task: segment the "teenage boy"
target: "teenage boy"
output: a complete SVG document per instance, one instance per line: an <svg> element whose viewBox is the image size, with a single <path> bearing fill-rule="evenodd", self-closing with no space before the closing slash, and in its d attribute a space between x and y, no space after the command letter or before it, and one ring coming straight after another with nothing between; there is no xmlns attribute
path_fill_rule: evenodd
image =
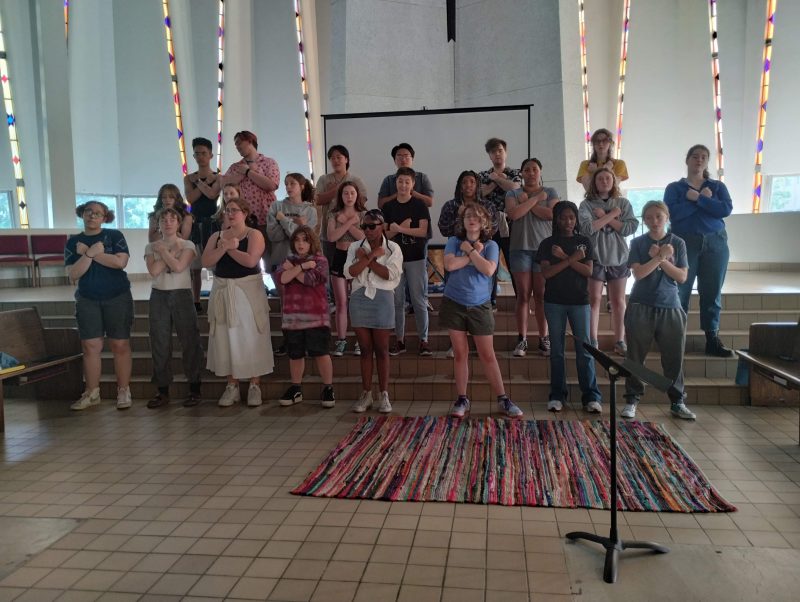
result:
<svg viewBox="0 0 800 602"><path fill-rule="evenodd" d="M506 192L520 188L522 184L520 170L507 167L507 141L497 138L490 138L485 144L485 150L492 164L492 168L479 173L481 197L487 200L494 206L497 213L499 226L493 238L500 248L505 258L506 265L509 266L510 256L510 234L509 225L505 212L505 198ZM492 306L496 308L497 269L495 273L492 285ZM512 286L516 292L512 276Z"/></svg>
<svg viewBox="0 0 800 602"><path fill-rule="evenodd" d="M407 284L420 340L419 349L419 356L428 356L432 355L428 340L428 310L425 299L428 278L424 253L427 233L430 219L428 208L423 201L412 196L415 179L415 171L409 167L400 167L396 173L397 197L383 206L383 211L388 229L386 235L400 246L403 257L403 268L401 278L394 295L396 340L390 351L390 355L397 355L405 352L405 290Z"/></svg>
<svg viewBox="0 0 800 602"><path fill-rule="evenodd" d="M210 167L213 156L211 141L205 138L197 137L192 140L193 155L198 167L197 171L184 176L184 195L194 218L191 236L191 241L200 247L196 259L190 269L193 296L195 307L199 314L202 309L200 302L201 278L200 280L201 269L199 258L212 233L213 217L217 210L217 200L221 190L219 174Z"/></svg>

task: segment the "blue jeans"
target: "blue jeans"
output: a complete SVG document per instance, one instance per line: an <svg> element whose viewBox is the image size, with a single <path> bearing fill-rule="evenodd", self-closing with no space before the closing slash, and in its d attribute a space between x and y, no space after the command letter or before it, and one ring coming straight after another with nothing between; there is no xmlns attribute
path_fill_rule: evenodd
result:
<svg viewBox="0 0 800 602"><path fill-rule="evenodd" d="M550 373L551 385L549 399L554 400L567 401L568 391L566 382L565 349L567 319L574 335L584 342L589 342L590 305L565 305L545 302L544 307L550 335L551 348L550 363ZM595 364L593 357L580 345L576 344L576 363L583 406L592 401L601 401L602 397L596 381Z"/></svg>
<svg viewBox="0 0 800 602"><path fill-rule="evenodd" d="M678 235L686 242L688 262L688 276L686 281L678 286L680 301L684 311L688 313L691 292L696 278L699 297L701 329L706 332L715 332L719 330L721 307L721 291L725 278L730 254L727 242L727 234L724 229L714 233Z"/></svg>
<svg viewBox="0 0 800 602"><path fill-rule="evenodd" d="M404 262L400 281L394 292L395 318L395 333L398 340L404 340L405 332L405 292L407 284L411 304L414 309L414 316L420 341L427 341L429 320L425 296L428 281L426 261L422 260Z"/></svg>

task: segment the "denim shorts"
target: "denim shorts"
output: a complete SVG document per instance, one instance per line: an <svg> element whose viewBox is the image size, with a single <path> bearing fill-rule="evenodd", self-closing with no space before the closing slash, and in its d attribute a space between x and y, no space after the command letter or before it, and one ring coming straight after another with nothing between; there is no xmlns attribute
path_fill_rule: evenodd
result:
<svg viewBox="0 0 800 602"><path fill-rule="evenodd" d="M469 333L474 336L486 336L494 334L495 321L490 301L477 306L465 306L447 297L443 296L439 312L439 325L443 328Z"/></svg>
<svg viewBox="0 0 800 602"><path fill-rule="evenodd" d="M309 357L320 357L330 354L331 331L329 327L317 327L308 329L294 330L284 330L284 336L287 348L287 353L290 359L300 359L305 357L307 352Z"/></svg>
<svg viewBox="0 0 800 602"><path fill-rule="evenodd" d="M510 253L510 258L509 262L510 266L510 271L513 273L537 273L541 272L541 266L535 259L537 252L536 250L512 250Z"/></svg>
<svg viewBox="0 0 800 602"><path fill-rule="evenodd" d="M129 339L133 321L134 311L131 291L127 290L113 298L105 300L93 300L76 294L76 316L79 333L81 340L93 339L107 337L111 339Z"/></svg>
<svg viewBox="0 0 800 602"><path fill-rule="evenodd" d="M617 266L604 266L595 261L593 264L591 279L605 282L621 279L627 279L631 274L630 268L625 264Z"/></svg>

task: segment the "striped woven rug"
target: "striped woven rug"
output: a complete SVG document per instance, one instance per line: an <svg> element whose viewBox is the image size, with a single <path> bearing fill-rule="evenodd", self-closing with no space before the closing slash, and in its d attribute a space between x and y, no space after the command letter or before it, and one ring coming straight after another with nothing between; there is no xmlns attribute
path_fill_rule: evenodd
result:
<svg viewBox="0 0 800 602"><path fill-rule="evenodd" d="M431 416L422 417L364 417L293 493L310 496L408 501L431 501L601 509L610 507L608 434L609 423L553 420L528 421L487 418L462 420ZM716 512L736 510L712 486L695 463L660 425L643 422L626 422L618 425L619 509L639 511Z"/></svg>

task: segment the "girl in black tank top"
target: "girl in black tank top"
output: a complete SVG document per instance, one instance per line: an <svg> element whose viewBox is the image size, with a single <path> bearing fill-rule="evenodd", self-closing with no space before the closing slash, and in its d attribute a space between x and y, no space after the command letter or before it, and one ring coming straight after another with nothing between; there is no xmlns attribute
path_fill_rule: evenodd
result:
<svg viewBox="0 0 800 602"><path fill-rule="evenodd" d="M214 275L224 278L240 278L261 273L260 265L257 265L251 268L244 266L237 262L227 254L224 254L217 263L214 270ZM247 253L250 230L248 230L247 234L239 243L238 250Z"/></svg>

